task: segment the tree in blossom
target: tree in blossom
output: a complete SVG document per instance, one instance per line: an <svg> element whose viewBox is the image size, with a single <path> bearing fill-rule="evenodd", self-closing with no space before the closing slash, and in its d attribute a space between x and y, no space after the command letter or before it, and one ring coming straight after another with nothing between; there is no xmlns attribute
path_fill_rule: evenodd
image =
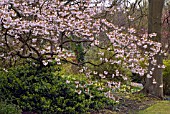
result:
<svg viewBox="0 0 170 114"><path fill-rule="evenodd" d="M104 63L119 64L130 69L132 72L137 73L143 76L147 73L147 78L152 78L154 69L154 67L158 65L160 69L165 67L161 64L157 63L155 56L159 53L164 53L161 43L151 40L157 35L156 33L142 34L137 34L135 28L128 28L128 32L125 32L126 28L116 26L104 19L94 17L98 14L96 6L91 6L90 1L77 0L68 4L64 2L56 0L0 0L0 38L0 54L1 60L8 61L19 58L29 58L37 61L43 66L54 60L57 64L61 64L61 61L66 61L79 66L84 66L87 64L95 65L99 65ZM89 44L89 46L94 47L102 48L98 39L101 32L105 32L106 36L110 41L112 47L105 47L105 49L113 52L113 58L101 58L99 64L94 63L86 60L78 62L68 60L69 57L72 56L68 49L64 49L63 45L71 42L80 43L85 42ZM120 8L108 8L107 11L111 13L116 12ZM148 70L147 68L149 60L153 67ZM122 76L117 69L116 74L110 74L111 76L115 75ZM103 76L107 73L108 71L103 72ZM143 63L146 67L142 67L141 63ZM150 39L147 39L149 35ZM154 84L155 79L153 79ZM85 66L84 70L86 70Z"/></svg>

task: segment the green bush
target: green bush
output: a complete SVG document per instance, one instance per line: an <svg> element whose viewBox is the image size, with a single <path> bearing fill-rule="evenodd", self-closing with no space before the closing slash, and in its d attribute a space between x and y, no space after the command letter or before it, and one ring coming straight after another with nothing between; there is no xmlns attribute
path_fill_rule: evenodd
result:
<svg viewBox="0 0 170 114"><path fill-rule="evenodd" d="M164 61L165 69L163 71L163 79L164 87L163 85L164 89L164 94L166 95L170 95L170 60L166 60Z"/></svg>
<svg viewBox="0 0 170 114"><path fill-rule="evenodd" d="M20 108L15 105L13 104L8 104L5 102L0 101L0 114L21 114L21 109L18 109Z"/></svg>
<svg viewBox="0 0 170 114"><path fill-rule="evenodd" d="M69 78L58 76L59 73L55 73L61 70L57 67L49 64L49 65L42 67L41 67L37 64L30 63L24 65L9 69L8 68L8 72L0 71L0 95L1 99L9 99L13 103L19 106L24 111L28 111L35 112L39 114L60 114L67 113L71 114L80 113L84 113L90 110L90 109L94 110L98 110L102 108L107 108L112 107L115 103L114 101L110 99L105 97L101 92L96 89L98 88L90 84L89 87L92 93L88 94L85 90L85 88L79 87L77 88L74 80L68 80ZM79 84L86 85L86 81L80 81ZM81 89L81 94L76 93L79 89L79 92ZM69 84L65 82L69 81Z"/></svg>

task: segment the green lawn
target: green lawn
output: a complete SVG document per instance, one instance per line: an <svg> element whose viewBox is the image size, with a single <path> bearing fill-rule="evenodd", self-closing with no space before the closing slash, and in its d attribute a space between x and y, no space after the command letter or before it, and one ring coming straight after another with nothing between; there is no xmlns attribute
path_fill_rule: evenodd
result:
<svg viewBox="0 0 170 114"><path fill-rule="evenodd" d="M138 114L170 114L170 101L161 101L157 103L146 109L139 112Z"/></svg>

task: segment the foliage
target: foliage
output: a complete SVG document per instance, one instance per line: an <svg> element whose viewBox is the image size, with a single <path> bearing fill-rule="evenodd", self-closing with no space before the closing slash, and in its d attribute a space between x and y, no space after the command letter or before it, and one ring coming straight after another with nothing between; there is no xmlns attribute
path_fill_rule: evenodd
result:
<svg viewBox="0 0 170 114"><path fill-rule="evenodd" d="M96 64L98 66L93 65L89 65L89 69L92 71L95 71L95 74L94 72L91 74L95 76L92 78L99 79L106 78L107 80L111 80L117 82L119 81L124 82L130 81L130 77L132 74L130 70L130 69L127 68L123 65L122 60L124 58L118 57L120 58L116 58L114 55L114 53L113 51L105 50L94 48L92 48L91 51L88 52L86 56L86 59L91 60L91 62ZM112 60L110 59L114 60L119 61L114 63L109 62L109 59ZM102 77L98 75L103 74L103 77ZM104 61L106 62L103 62Z"/></svg>
<svg viewBox="0 0 170 114"><path fill-rule="evenodd" d="M79 69L81 69L77 66L72 64L66 63L65 63L61 65L61 69L63 70L60 71L60 75L76 75L80 74ZM81 75L83 75L82 73Z"/></svg>
<svg viewBox="0 0 170 114"><path fill-rule="evenodd" d="M140 101L145 101L150 99L143 94L141 93L137 94L129 94L124 97L131 100Z"/></svg>
<svg viewBox="0 0 170 114"><path fill-rule="evenodd" d="M84 51L82 43L79 43L71 42L71 49L75 54L76 59L78 63L85 61L84 60ZM78 39L78 38L77 37L77 39Z"/></svg>
<svg viewBox="0 0 170 114"><path fill-rule="evenodd" d="M60 71L60 68L54 66L49 64L47 66L41 67L38 65L33 63L24 65L9 69L7 72L1 71L0 78L1 78L0 83L0 91L2 99L10 99L14 104L19 105L22 110L25 111L30 111L40 113L48 113L59 114L68 113L72 114L79 113L84 113L91 110L98 110L104 108L110 108L114 106L115 105L115 101L105 97L103 93L101 91L97 90L97 87L93 85L86 85L86 81L78 81L79 85L75 84L75 80L67 80L70 78L66 78L59 76L56 72L54 76L54 72L57 68L57 72ZM87 88L83 88L80 84L83 85L91 90L90 92L87 92Z"/></svg>
<svg viewBox="0 0 170 114"><path fill-rule="evenodd" d="M163 85L164 89L164 94L169 95L170 95L170 60L164 60L165 69L163 71L163 77L164 87Z"/></svg>
<svg viewBox="0 0 170 114"><path fill-rule="evenodd" d="M13 104L9 104L5 102L0 101L0 114L21 114L21 109L19 109L19 107Z"/></svg>

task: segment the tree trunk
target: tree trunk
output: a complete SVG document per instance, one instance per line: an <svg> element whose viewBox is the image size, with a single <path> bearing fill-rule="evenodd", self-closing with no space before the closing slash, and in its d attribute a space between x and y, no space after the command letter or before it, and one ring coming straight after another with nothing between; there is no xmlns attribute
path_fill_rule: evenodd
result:
<svg viewBox="0 0 170 114"><path fill-rule="evenodd" d="M149 0L149 6L148 23L148 34L154 33L158 33L156 34L158 35L152 38L153 40L161 43L161 24L162 10L164 5L164 1L166 0ZM144 86L143 92L146 94L161 98L163 98L163 85L162 68L157 67L159 66L154 66L155 69L153 71L152 78L146 78L146 84ZM157 60L157 64L162 66L163 62L163 55L161 53L157 53L159 54L155 55L155 59ZM151 59L149 62L148 72L149 70L150 72L153 66L151 63Z"/></svg>

